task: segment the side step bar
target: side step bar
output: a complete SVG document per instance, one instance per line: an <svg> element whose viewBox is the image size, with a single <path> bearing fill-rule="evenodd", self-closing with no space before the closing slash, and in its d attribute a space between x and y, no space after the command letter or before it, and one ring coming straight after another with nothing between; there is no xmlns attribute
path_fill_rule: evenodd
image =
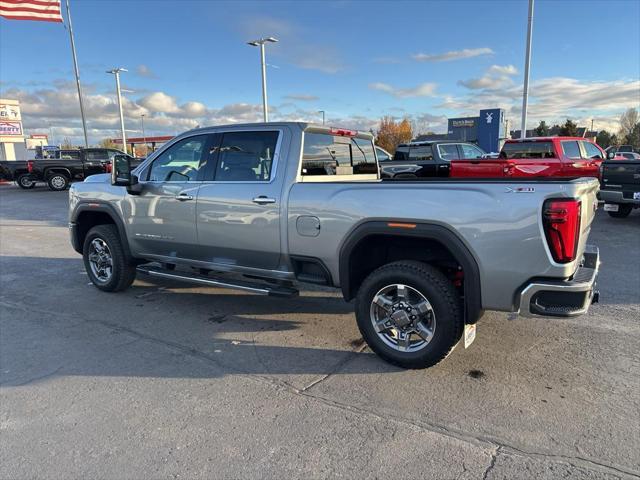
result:
<svg viewBox="0 0 640 480"><path fill-rule="evenodd" d="M137 267L137 272L149 276L169 279L214 287L236 289L250 292L256 294L288 298L294 297L299 294L298 290L278 285L270 285L259 283L248 282L240 280L230 279L223 280L198 274L191 274L187 272L177 272L173 270L168 270L157 267L143 265Z"/></svg>

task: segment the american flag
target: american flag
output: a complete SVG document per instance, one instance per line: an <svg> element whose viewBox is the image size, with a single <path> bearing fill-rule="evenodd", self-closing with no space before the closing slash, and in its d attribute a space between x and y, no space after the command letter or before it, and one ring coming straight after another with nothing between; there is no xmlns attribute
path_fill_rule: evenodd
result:
<svg viewBox="0 0 640 480"><path fill-rule="evenodd" d="M60 0L0 0L0 15L6 19L21 20L29 20L55 22L62 22Z"/></svg>

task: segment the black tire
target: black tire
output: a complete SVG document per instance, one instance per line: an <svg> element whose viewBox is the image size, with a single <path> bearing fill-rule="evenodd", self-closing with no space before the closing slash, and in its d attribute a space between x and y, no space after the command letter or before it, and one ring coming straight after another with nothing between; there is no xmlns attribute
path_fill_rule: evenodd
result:
<svg viewBox="0 0 640 480"><path fill-rule="evenodd" d="M52 191L63 191L67 189L70 184L70 180L65 174L61 173L51 173L47 178L47 183L49 187Z"/></svg>
<svg viewBox="0 0 640 480"><path fill-rule="evenodd" d="M108 224L95 226L88 232L83 245L83 258L86 271L91 281L99 289L108 292L115 292L127 289L134 282L136 275L136 267L127 258L124 251L118 231L115 225ZM91 251L91 244L95 239L99 239L106 243L108 247L112 261L112 270L110 278L106 281L101 281L92 270L89 258Z"/></svg>
<svg viewBox="0 0 640 480"><path fill-rule="evenodd" d="M616 218L625 218L629 216L633 208L631 205L627 204L618 204L619 208L617 212L609 211L607 212L611 217Z"/></svg>
<svg viewBox="0 0 640 480"><path fill-rule="evenodd" d="M36 185L36 181L32 179L30 174L20 174L15 181L18 186L23 189L33 189Z"/></svg>
<svg viewBox="0 0 640 480"><path fill-rule="evenodd" d="M464 325L460 297L452 283L439 271L430 265L415 261L399 261L382 266L370 274L359 288L355 307L357 323L363 337L372 350L387 361L403 368L425 368L435 365L448 356L462 336ZM436 320L433 336L424 348L414 352L401 352L392 348L384 342L374 328L370 315L371 304L376 294L386 286L394 284L404 284L416 290L428 300L432 307Z"/></svg>

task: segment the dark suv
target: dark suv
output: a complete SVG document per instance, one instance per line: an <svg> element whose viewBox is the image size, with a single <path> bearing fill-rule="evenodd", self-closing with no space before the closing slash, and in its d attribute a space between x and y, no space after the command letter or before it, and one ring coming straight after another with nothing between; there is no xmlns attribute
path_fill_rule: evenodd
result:
<svg viewBox="0 0 640 480"><path fill-rule="evenodd" d="M456 159L471 159L482 158L487 154L476 145L471 143L458 141L422 141L402 144L398 146L392 159L387 161L380 160L381 178L412 179L423 177L449 177L450 161Z"/></svg>

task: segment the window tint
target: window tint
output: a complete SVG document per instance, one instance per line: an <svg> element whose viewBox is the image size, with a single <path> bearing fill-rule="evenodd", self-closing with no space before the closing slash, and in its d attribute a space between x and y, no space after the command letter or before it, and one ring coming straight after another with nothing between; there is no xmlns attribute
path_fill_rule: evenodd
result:
<svg viewBox="0 0 640 480"><path fill-rule="evenodd" d="M207 135L200 135L186 138L174 144L156 158L152 163L148 179L150 181L162 182L169 181L178 182L193 181L197 180L200 164L207 141Z"/></svg>
<svg viewBox="0 0 640 480"><path fill-rule="evenodd" d="M394 155L393 160L396 161L407 161L409 158L409 147L407 146L398 146Z"/></svg>
<svg viewBox="0 0 640 480"><path fill-rule="evenodd" d="M456 144L441 144L437 147L441 158L446 161L450 161L450 160L459 158L459 155Z"/></svg>
<svg viewBox="0 0 640 480"><path fill-rule="evenodd" d="M575 159L577 158L581 158L581 155L578 143L577 141L564 141L561 142L564 155L569 158Z"/></svg>
<svg viewBox="0 0 640 480"><path fill-rule="evenodd" d="M80 159L80 151L78 150L69 150L65 151L60 151L60 159Z"/></svg>
<svg viewBox="0 0 640 480"><path fill-rule="evenodd" d="M409 160L418 161L433 161L433 156L432 149L431 145L424 145L420 146L415 146L410 148L409 153Z"/></svg>
<svg viewBox="0 0 640 480"><path fill-rule="evenodd" d="M552 142L548 142L544 141L540 142L521 142L505 143L500 153L500 158L513 159L519 158L528 159L536 159L555 158L554 148Z"/></svg>
<svg viewBox="0 0 640 480"><path fill-rule="evenodd" d="M373 145L371 140L345 136L335 136L327 134L305 133L302 167L302 175L307 176L330 175L371 174L377 174L377 166L375 161Z"/></svg>
<svg viewBox="0 0 640 480"><path fill-rule="evenodd" d="M461 158L466 159L477 159L481 158L484 153L481 149L472 145L466 144L460 144L459 146L461 150L462 156Z"/></svg>
<svg viewBox="0 0 640 480"><path fill-rule="evenodd" d="M268 181L271 177L273 158L278 138L279 132L275 131L251 131L247 132L239 132L225 133L219 151L215 177L215 181Z"/></svg>
<svg viewBox="0 0 640 480"><path fill-rule="evenodd" d="M88 160L107 160L108 156L106 150L93 150L89 151L85 151L85 159Z"/></svg>
<svg viewBox="0 0 640 480"><path fill-rule="evenodd" d="M582 142L582 144L584 148L586 153L586 157L592 159L603 159L604 157L601 151L593 144L585 141L586 142Z"/></svg>

